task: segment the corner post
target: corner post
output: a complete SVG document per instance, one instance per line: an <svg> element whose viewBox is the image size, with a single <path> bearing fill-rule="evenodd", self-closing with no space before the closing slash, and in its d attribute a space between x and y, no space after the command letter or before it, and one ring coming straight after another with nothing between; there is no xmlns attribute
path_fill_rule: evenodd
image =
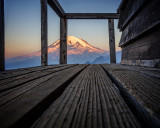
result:
<svg viewBox="0 0 160 128"><path fill-rule="evenodd" d="M116 53L115 48L115 38L114 25L114 19L108 19L109 34L109 40L110 54L110 63L116 63L116 54L115 51Z"/></svg>
<svg viewBox="0 0 160 128"><path fill-rule="evenodd" d="M63 18L60 18L60 64L67 64L67 19Z"/></svg>
<svg viewBox="0 0 160 128"><path fill-rule="evenodd" d="M5 69L5 33L4 35L5 31L5 29L4 25L5 27L4 18L4 0L0 0L0 71L4 71Z"/></svg>
<svg viewBox="0 0 160 128"><path fill-rule="evenodd" d="M48 28L47 19L47 0L41 0L41 65L43 66L47 66L48 64L48 31L47 26Z"/></svg>

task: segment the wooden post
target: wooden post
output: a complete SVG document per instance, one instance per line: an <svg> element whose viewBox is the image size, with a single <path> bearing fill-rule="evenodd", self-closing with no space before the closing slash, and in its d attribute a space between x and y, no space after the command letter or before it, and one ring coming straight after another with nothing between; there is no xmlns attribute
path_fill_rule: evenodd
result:
<svg viewBox="0 0 160 128"><path fill-rule="evenodd" d="M67 64L67 19L63 18L60 18L60 64Z"/></svg>
<svg viewBox="0 0 160 128"><path fill-rule="evenodd" d="M0 0L0 71L4 71L5 69L5 43L4 28L4 0Z"/></svg>
<svg viewBox="0 0 160 128"><path fill-rule="evenodd" d="M47 23L47 0L41 0L41 65L44 66L48 65L48 33L47 26L48 28Z"/></svg>
<svg viewBox="0 0 160 128"><path fill-rule="evenodd" d="M110 63L116 63L116 54L115 51L116 53L115 48L115 39L114 26L114 19L108 19L109 33L109 39L110 53Z"/></svg>

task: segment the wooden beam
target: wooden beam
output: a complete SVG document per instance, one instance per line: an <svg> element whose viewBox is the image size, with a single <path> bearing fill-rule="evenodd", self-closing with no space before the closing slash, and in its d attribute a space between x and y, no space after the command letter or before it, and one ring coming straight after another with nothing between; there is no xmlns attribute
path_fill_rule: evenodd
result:
<svg viewBox="0 0 160 128"><path fill-rule="evenodd" d="M64 13L65 13L63 9L57 0L48 0L48 3L51 7L56 13L59 17L64 17Z"/></svg>
<svg viewBox="0 0 160 128"><path fill-rule="evenodd" d="M115 13L65 13L65 18L70 19L118 19L119 18L119 14Z"/></svg>
<svg viewBox="0 0 160 128"><path fill-rule="evenodd" d="M61 18L60 21L60 64L67 64L67 19Z"/></svg>
<svg viewBox="0 0 160 128"><path fill-rule="evenodd" d="M47 22L47 0L41 0L41 65L44 66L48 65L48 37Z"/></svg>
<svg viewBox="0 0 160 128"><path fill-rule="evenodd" d="M4 29L4 25L5 27L4 22L4 0L0 0L0 71L4 71L5 69L5 37L4 32L5 34Z"/></svg>
<svg viewBox="0 0 160 128"><path fill-rule="evenodd" d="M108 21L109 35L109 39L110 53L110 63L116 63L116 54L115 51L116 53L115 48L115 38L114 25L114 19L109 19Z"/></svg>

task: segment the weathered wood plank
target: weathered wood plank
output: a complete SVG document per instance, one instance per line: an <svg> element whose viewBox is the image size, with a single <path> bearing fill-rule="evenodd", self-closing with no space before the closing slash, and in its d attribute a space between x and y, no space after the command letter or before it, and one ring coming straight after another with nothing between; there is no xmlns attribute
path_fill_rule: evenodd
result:
<svg viewBox="0 0 160 128"><path fill-rule="evenodd" d="M64 13L65 13L63 9L59 3L58 0L48 0L48 2L51 7L56 13L59 17L63 18L64 17Z"/></svg>
<svg viewBox="0 0 160 128"><path fill-rule="evenodd" d="M16 82L16 84L21 82L21 85L17 86L16 88L14 87L13 89L9 89L4 92L5 91L1 92L0 97L0 106L4 104L18 96L21 95L27 91L28 91L42 83L45 82L55 76L55 73L60 72L58 73L66 72L64 71L70 68L75 68L77 67L69 66L68 67L64 67L56 69L53 70L43 76L36 79L33 79L29 81L25 82L26 81L25 78L21 81L19 80L20 81L16 80L19 82ZM15 81L13 82L14 84L10 83L11 84L12 84L12 86L15 84Z"/></svg>
<svg viewBox="0 0 160 128"><path fill-rule="evenodd" d="M85 126L88 128L93 128L93 113L94 113L92 109L93 109L93 87L92 82L94 82L91 77L89 80L90 85L89 88L90 86L89 91L89 97L87 109L87 113L85 119L85 125L82 125L82 127L86 127ZM92 75L93 77L93 74Z"/></svg>
<svg viewBox="0 0 160 128"><path fill-rule="evenodd" d="M1 128L11 127L12 126L17 127L21 127L25 126L26 127L30 125L40 114L42 114L45 109L54 101L58 94L59 96L67 86L67 82L68 82L71 80L84 69L86 65L79 65L79 66L73 69L68 69L64 72L60 73L56 72L54 77L44 83L42 83L35 88L31 89L31 90L24 93L24 94L17 97L13 100L8 102L4 105L0 107L0 112Z"/></svg>
<svg viewBox="0 0 160 128"><path fill-rule="evenodd" d="M83 94L80 100L79 99L79 104L77 106L75 113L75 117L73 121L71 122L73 122L71 128L73 128L77 127L77 128L81 127L85 127L85 119L87 118L85 118L87 114L87 109L89 97L89 86L88 82L89 84L89 78L88 80L89 76L89 75L88 73L84 75L86 80L83 81L84 85L85 85L83 89ZM88 68L90 68L89 66L87 69L88 72Z"/></svg>
<svg viewBox="0 0 160 128"><path fill-rule="evenodd" d="M122 64L129 65L135 65L153 67L160 67L160 51L159 49L160 45L159 43L160 39L158 35L160 34L160 16L159 14L160 10L159 6L160 2L159 0L154 0L154 2L147 0L139 0L137 1L127 1L124 8L120 9L120 13L119 26L122 31L122 34L119 46L122 47Z"/></svg>
<svg viewBox="0 0 160 128"><path fill-rule="evenodd" d="M98 115L98 107L97 107L99 103L97 101L97 96L98 98L97 93L96 86L95 85L97 84L95 79L95 81L91 80L91 85L94 85L92 86L93 90L92 88L93 92L93 106L92 104L93 108L92 113L93 113L92 126L92 128L102 127L101 123L99 123L98 118L99 118ZM95 77L96 72L93 72L93 76Z"/></svg>
<svg viewBox="0 0 160 128"><path fill-rule="evenodd" d="M78 119L77 118L76 127L78 127L79 128L87 126L86 125L86 121L87 111L89 103L89 99L90 89L91 88L89 82L90 81L89 76L90 78L89 73L87 73L85 82L86 84L85 90L86 88L86 93L85 98L84 96L81 103L82 105L82 107L79 112L76 113L81 113Z"/></svg>
<svg viewBox="0 0 160 128"><path fill-rule="evenodd" d="M65 18L70 19L118 19L119 18L119 14L115 13L65 13Z"/></svg>
<svg viewBox="0 0 160 128"><path fill-rule="evenodd" d="M110 70L119 71L119 70L122 71L128 70L135 71L141 73L143 73L141 74L152 78L153 79L157 79L158 80L159 79L160 81L160 69L158 68L145 67L139 66L131 66L127 65L117 64L116 65L114 64L108 65L110 64L104 64L104 65L107 69L109 72Z"/></svg>
<svg viewBox="0 0 160 128"><path fill-rule="evenodd" d="M105 102L104 103L106 104L106 108L102 105L103 110L104 108L104 112L102 111L104 117L103 118L104 121L106 122L106 126L113 127L130 127L128 128L140 127L140 125L136 118L134 116L130 109L129 109L127 104L126 104L124 100L121 96L118 89L116 87L112 82L110 79L102 69L100 66L95 70L97 70L96 77L100 83L99 86L98 86L101 92L100 95L104 97ZM106 114L108 117L105 118ZM109 120L107 121L104 120ZM113 116L110 116L111 115Z"/></svg>
<svg viewBox="0 0 160 128"><path fill-rule="evenodd" d="M22 85L23 84L24 84L33 80L35 80L48 75L55 72L64 70L64 69L72 67L73 66L67 66L69 67L64 67L56 69L51 69L38 72L35 72L25 75L22 77L21 76L17 78L17 77L10 80L12 81L4 81L0 82L0 92L3 92L8 90L11 89L15 88Z"/></svg>
<svg viewBox="0 0 160 128"><path fill-rule="evenodd" d="M83 73L80 74L80 76L78 76L74 81L73 83L71 83L71 85L68 85L71 86L72 85L72 86L70 90L71 92L70 92L70 97L66 100L66 103L64 103L64 108L62 108L62 110L59 111L59 113L56 113L58 117L58 118L56 119L56 117L55 118L56 120L55 120L55 123L52 122L52 126L55 126L55 127L70 127L70 125L65 125L65 124L63 124L65 119L67 119L68 120L67 122L70 124L68 121L70 121L71 123L73 116L76 109L77 103L78 103L79 99L81 96L82 95L82 91L84 91L82 90L84 85L82 85L82 80L84 79L84 74L86 73L86 70ZM73 91L72 89L74 89ZM63 100L63 99L62 99ZM69 120L68 120L69 119Z"/></svg>
<svg viewBox="0 0 160 128"><path fill-rule="evenodd" d="M138 122L120 95L116 88L101 67L98 67L97 65L93 65L89 67L88 67L74 80L71 83L66 89L62 95L51 105L35 123L32 128L41 128L46 127L50 128L54 127L69 128L86 128L84 127L90 128L94 127L103 128L108 126L109 127L122 128L126 127L127 128L139 128L140 126ZM96 99L97 93L100 100L97 101ZM95 113L99 113L98 115L102 118L97 118L97 114ZM98 108L94 107L96 106L100 106ZM95 120L96 122L92 122ZM99 126L97 122L99 122ZM96 103L101 103L99 104Z"/></svg>
<svg viewBox="0 0 160 128"><path fill-rule="evenodd" d="M78 102L82 92L83 92L83 86L85 86L85 84L83 85L81 84L83 79L84 79L86 75L85 75L88 70L85 70L79 75L75 79L66 89L61 97L58 98L47 110L38 121L34 125L34 127L41 128L46 127L44 126L55 127L62 127L60 128L68 127L66 128L70 127L71 122L73 117L74 112L77 107L77 102ZM66 116L70 118L68 119L67 117L67 122L62 122L65 120ZM58 106L60 103L61 105L58 108ZM50 117L52 118L47 118Z"/></svg>
<svg viewBox="0 0 160 128"><path fill-rule="evenodd" d="M67 64L67 19L61 18L60 21L60 64Z"/></svg>
<svg viewBox="0 0 160 128"><path fill-rule="evenodd" d="M22 76L27 74L35 72L40 71L51 69L58 68L65 66L66 65L54 65L56 66L52 66L38 67L31 68L21 69L11 70L3 72L0 73L0 81L2 81L16 77Z"/></svg>
<svg viewBox="0 0 160 128"><path fill-rule="evenodd" d="M142 36L146 34L148 32L155 28L159 28L160 24L160 17L159 12L160 10L158 6L156 6L160 4L160 1L158 0L153 1L155 2L148 1L146 6L141 9L142 10L135 15L137 16L133 18L125 28L122 33L122 37L120 41L120 46L124 46L130 43L133 43L134 41L134 40L138 39ZM133 11L135 7L132 5L130 5L130 8L133 8ZM150 34L152 34L151 31ZM143 1L145 0L141 0ZM136 3L135 1L134 3ZM150 13L151 12L153 13ZM147 38L147 35L146 36Z"/></svg>
<svg viewBox="0 0 160 128"><path fill-rule="evenodd" d="M99 94L100 100L101 111L102 116L102 120L101 119L101 118L97 118L97 121L99 122L103 121L103 125L99 125L96 127L115 127L125 127L123 126L130 127L139 127L139 125L135 118L131 112L128 107L123 100L121 96L120 96L118 91L116 91L115 87L112 83L111 81L105 73L99 66L98 68L95 64L91 70L90 74L90 78L93 83L93 85L91 81L89 85L91 86L90 90L93 90L93 86L97 86L98 89L97 90ZM119 102L120 102L124 105L121 105L121 107L118 111L118 113L114 110L118 108ZM126 118L121 117L124 115L121 113L125 113L127 109L128 114L124 114L127 116ZM114 94L110 93L113 91L116 93ZM92 112L93 113L94 113L93 109ZM128 118L129 117L131 120L128 119ZM126 124L130 124L129 126ZM94 117L94 116L95 115L91 116ZM135 120L136 122L136 123L134 122ZM119 119L118 117L119 115ZM124 121L121 121L122 120ZM93 124L92 125L93 127Z"/></svg>
<svg viewBox="0 0 160 128"><path fill-rule="evenodd" d="M47 15L48 15L47 12L47 0L41 0L41 65L44 66L48 65L48 32L47 27L48 29Z"/></svg>
<svg viewBox="0 0 160 128"><path fill-rule="evenodd" d="M110 54L110 63L116 63L116 54L115 51L116 53L115 48L115 38L114 25L114 19L109 19L108 21L109 35L109 40Z"/></svg>
<svg viewBox="0 0 160 128"><path fill-rule="evenodd" d="M120 30L124 30L125 28L129 23L132 19L134 19L138 12L142 10L142 8L145 8L146 4L150 4L148 3L152 1L143 0L133 1L123 0L121 3L119 8L118 9L119 14L120 12L120 16L118 26L120 29Z"/></svg>
<svg viewBox="0 0 160 128"><path fill-rule="evenodd" d="M95 85L94 85L96 89L96 93L97 103L97 117L98 121L97 119L97 124L99 128L103 128L104 127L102 113L102 103L100 99L100 93L98 85L98 80L95 76Z"/></svg>
<svg viewBox="0 0 160 128"><path fill-rule="evenodd" d="M88 69L88 68L80 74L67 88L64 92L62 96L61 97L57 99L57 101L50 106L50 107L40 119L34 126L35 127L42 128L46 126L46 125L50 127L59 127L57 126L64 128L68 128L72 126L71 123L71 122L73 119L73 117L77 108L77 103L81 97L83 90L87 84L84 80L88 75L87 73ZM84 113L80 113L77 115L85 115ZM67 116L67 121L63 122L64 121L66 116ZM77 122L76 125L75 123L76 127L77 127ZM68 113L64 113L68 111ZM58 105L61 104L60 106ZM87 112L86 110L85 113ZM85 96L84 98L86 98ZM87 109L87 106L86 107ZM48 118L49 117L51 118Z"/></svg>
<svg viewBox="0 0 160 128"><path fill-rule="evenodd" d="M159 48L160 46L159 41L160 43L160 38L156 38L160 36L160 27L159 28L158 26L153 29L152 27L152 31L148 32L133 42L132 42L125 46L123 47L122 45L122 64L133 65L137 65L151 67L159 67L160 65L160 52ZM160 26L160 24L158 25Z"/></svg>
<svg viewBox="0 0 160 128"><path fill-rule="evenodd" d="M5 34L4 25L5 27L4 18L4 0L1 0L0 3L0 71L4 71L5 69L5 37L4 32Z"/></svg>
<svg viewBox="0 0 160 128"><path fill-rule="evenodd" d="M97 65L92 65L88 67L83 71L74 79L71 79L76 75L83 69L83 65L76 66L71 65L54 68L48 66L41 68L44 70L37 71L37 73L48 72L52 73L32 81L27 82L21 86L14 89L3 96L0 97L0 120L2 120L2 128L4 127L4 123L7 127L10 126L21 127L23 126L28 127L36 120L38 120L34 123L33 128L38 128L49 127L47 128L56 127L66 128L97 127L102 128L107 127L124 128L122 127L131 128L140 127L138 122L126 104L124 100L121 96L119 91L109 78L101 67ZM155 69L151 68L133 68L133 66L129 72L129 66L124 66L108 65L104 66L107 70L112 71L115 75L119 75L119 79L125 80L121 81L129 85L128 90L131 85L133 96L138 95L149 105L151 100L154 100L155 104L159 104L159 81L146 76L144 76L148 74L139 75L140 72L145 70L150 71L159 72ZM28 77L35 76L32 72ZM132 86L135 80L137 81L134 87ZM56 95L57 95L61 96L57 100ZM70 84L66 82L72 80ZM153 107L158 109L158 105ZM150 94L149 90L153 90ZM136 90L136 95L133 91ZM33 68L31 71L35 70ZM63 88L65 90L63 93Z"/></svg>
<svg viewBox="0 0 160 128"><path fill-rule="evenodd" d="M136 66L134 71L134 67L130 67L130 70L128 65L128 67L123 66L119 66L113 65L115 66L104 65L105 68L119 81L123 84L123 85L128 91L131 95L135 97L138 102L149 112L150 112L150 114L154 116L158 116L159 118L160 112L160 80L156 79L153 78L155 77L150 77L149 75L145 74L143 74L144 70L143 72L140 71L144 68L136 68ZM138 69L138 72L137 70Z"/></svg>

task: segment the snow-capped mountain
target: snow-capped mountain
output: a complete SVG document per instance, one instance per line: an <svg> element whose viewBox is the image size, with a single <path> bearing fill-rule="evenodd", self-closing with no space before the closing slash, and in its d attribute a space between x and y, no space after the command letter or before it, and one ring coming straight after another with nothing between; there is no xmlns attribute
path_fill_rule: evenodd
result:
<svg viewBox="0 0 160 128"><path fill-rule="evenodd" d="M104 62L109 63L109 55L108 51L103 50L99 48L93 46L86 41L82 39L72 36L68 36L67 41L67 55L68 53L67 59L67 63L70 64L79 64L92 63L96 59L99 57L101 57L105 58L104 61ZM6 68L8 69L15 68L30 67L40 65L40 58L41 52L39 51L35 52L34 52L25 56L20 56L12 58L6 60ZM58 64L59 62L59 56L60 40L58 40L49 46L48 47L48 63L51 64ZM97 61L96 62L97 64Z"/></svg>
<svg viewBox="0 0 160 128"><path fill-rule="evenodd" d="M86 41L73 36L68 36L67 41L67 53L68 57L67 55L68 64L78 63L79 64L83 64L87 62L85 61L92 61L99 56L108 56L108 52L101 49L95 47L91 45ZM48 47L49 57L49 63L57 62L58 63L59 58L59 54L60 40L57 40L56 42L52 44Z"/></svg>
<svg viewBox="0 0 160 128"><path fill-rule="evenodd" d="M86 41L82 39L80 39L76 37L72 36L68 36L67 41L67 54L70 55L74 55L72 54L77 55L82 54L87 51L87 52L92 53L100 53L98 54L106 53L107 51L97 48L91 45ZM48 51L49 55L51 53L56 53L54 54L59 55L60 40L57 40L57 41L49 46L48 47ZM31 54L27 56L40 56L40 51L32 53Z"/></svg>

